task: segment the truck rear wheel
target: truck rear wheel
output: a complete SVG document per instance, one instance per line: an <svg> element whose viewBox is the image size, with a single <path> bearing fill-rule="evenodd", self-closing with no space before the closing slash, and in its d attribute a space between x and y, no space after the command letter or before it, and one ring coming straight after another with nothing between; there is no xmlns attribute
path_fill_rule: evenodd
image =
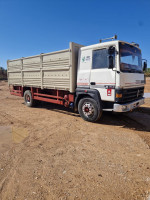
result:
<svg viewBox="0 0 150 200"><path fill-rule="evenodd" d="M34 105L34 101L32 97L31 91L30 90L26 90L24 94L24 99L25 105L29 106L27 107L32 107Z"/></svg>
<svg viewBox="0 0 150 200"><path fill-rule="evenodd" d="M99 107L94 99L90 98L86 98L82 99L79 101L78 108L79 113L82 118L87 121L91 122L95 122L99 120L102 114L102 109L100 108Z"/></svg>

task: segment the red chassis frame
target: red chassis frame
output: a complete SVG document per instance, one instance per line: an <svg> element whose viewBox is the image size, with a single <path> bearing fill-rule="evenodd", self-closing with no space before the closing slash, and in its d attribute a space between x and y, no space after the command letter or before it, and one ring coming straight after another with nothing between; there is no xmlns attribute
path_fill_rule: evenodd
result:
<svg viewBox="0 0 150 200"><path fill-rule="evenodd" d="M27 90L30 90L32 95L32 98L35 100L43 101L57 104L62 105L66 106L64 107L69 107L70 103L73 103L74 101L74 94L71 94L67 91L61 90L47 89L43 89L43 90L39 88L29 87L15 86L11 85L13 86L10 86L10 92L13 96L14 95L22 97L24 96L24 92Z"/></svg>

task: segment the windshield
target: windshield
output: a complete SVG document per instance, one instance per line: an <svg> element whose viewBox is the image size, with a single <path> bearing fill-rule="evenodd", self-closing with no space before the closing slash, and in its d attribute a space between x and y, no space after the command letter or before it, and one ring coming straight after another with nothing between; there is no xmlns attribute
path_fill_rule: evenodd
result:
<svg viewBox="0 0 150 200"><path fill-rule="evenodd" d="M122 41L120 44L119 42L120 54L120 69L122 72L137 73L141 73L143 72L142 67L141 51L137 48L131 45L123 43Z"/></svg>

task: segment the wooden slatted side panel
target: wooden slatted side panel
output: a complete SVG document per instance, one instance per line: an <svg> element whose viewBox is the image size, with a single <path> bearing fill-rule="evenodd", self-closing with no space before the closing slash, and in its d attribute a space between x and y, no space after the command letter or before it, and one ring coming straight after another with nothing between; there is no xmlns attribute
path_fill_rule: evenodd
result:
<svg viewBox="0 0 150 200"><path fill-rule="evenodd" d="M24 58L17 60L8 61L8 73L9 85L19 85L33 87L39 87L43 89L43 88L54 89L70 90L70 66L70 53L71 55L70 48L66 50L51 53L43 54L36 56Z"/></svg>
<svg viewBox="0 0 150 200"><path fill-rule="evenodd" d="M20 59L21 60L9 61L7 62L8 78L8 83L13 85L17 84L15 85L22 85L22 78L21 74L22 64L22 60Z"/></svg>
<svg viewBox="0 0 150 200"><path fill-rule="evenodd" d="M80 48L82 45L81 45L74 43L70 43L70 48L65 50L50 53L42 54L35 56L23 58L15 60L9 60L7 64L8 70L8 77L9 85L15 85L24 86L45 88L50 89L54 89L67 90L71 92L75 92L76 84L77 70L78 56L78 52Z"/></svg>
<svg viewBox="0 0 150 200"><path fill-rule="evenodd" d="M70 54L70 50L65 50L67 51L63 51L57 54L51 54L43 55L43 63L42 61L43 67L43 88L52 88L57 89L70 90Z"/></svg>
<svg viewBox="0 0 150 200"><path fill-rule="evenodd" d="M23 59L23 70L22 68L23 76L23 86L30 86L37 87L41 87L41 83L40 68L40 55L38 55L38 56L26 58Z"/></svg>

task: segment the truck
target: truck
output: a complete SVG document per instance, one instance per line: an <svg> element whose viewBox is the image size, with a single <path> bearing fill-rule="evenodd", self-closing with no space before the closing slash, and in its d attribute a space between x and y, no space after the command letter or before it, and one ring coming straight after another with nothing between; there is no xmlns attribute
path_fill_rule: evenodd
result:
<svg viewBox="0 0 150 200"><path fill-rule="evenodd" d="M73 42L70 42L68 49L47 53L42 53L39 55L27 57L23 57L19 59L11 60L7 60L8 86L9 84L10 93L24 98L25 105L29 107L34 106L36 101L43 101L58 104L73 109L74 112L78 112L83 119L90 122L97 122L101 117L103 111L120 112L129 112L143 104L144 104L144 85L145 81L144 72L147 67L147 61L142 62L141 50L138 44L134 43L130 43L119 40L115 36L106 41L101 40L98 44L88 46L84 46Z"/></svg>

